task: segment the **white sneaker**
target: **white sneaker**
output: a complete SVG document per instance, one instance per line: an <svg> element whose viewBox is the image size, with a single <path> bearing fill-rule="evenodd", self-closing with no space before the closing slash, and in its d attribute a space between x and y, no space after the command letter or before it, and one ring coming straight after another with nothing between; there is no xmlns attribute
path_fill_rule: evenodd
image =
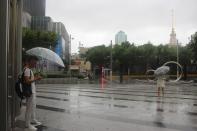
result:
<svg viewBox="0 0 197 131"><path fill-rule="evenodd" d="M25 128L31 131L37 131L37 128L31 125L30 125L27 127Z"/></svg>
<svg viewBox="0 0 197 131"><path fill-rule="evenodd" d="M42 124L42 123L36 120L34 120L30 123L37 126Z"/></svg>

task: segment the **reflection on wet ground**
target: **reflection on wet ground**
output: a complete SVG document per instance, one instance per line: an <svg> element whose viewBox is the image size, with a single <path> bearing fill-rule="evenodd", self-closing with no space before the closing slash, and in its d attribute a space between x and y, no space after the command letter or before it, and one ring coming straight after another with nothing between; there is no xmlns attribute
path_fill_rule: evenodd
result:
<svg viewBox="0 0 197 131"><path fill-rule="evenodd" d="M27 129L24 129L24 123L25 125L24 121L20 120L17 120L19 121L15 121L17 122L15 123L17 127L17 128L13 130L15 131L31 131ZM64 131L62 130L61 130L49 127L42 125L38 125L40 126L35 126L37 129L37 131Z"/></svg>
<svg viewBox="0 0 197 131"><path fill-rule="evenodd" d="M39 128L39 131L79 131L118 131L122 130L129 131L143 131L147 130L156 131L160 130L165 131L175 131L179 130L184 131L197 131L197 87L192 85L169 85L165 90L166 92L164 97L157 97L155 85L136 83L135 84L125 85L114 84L113 86L105 85L105 88L100 89L99 85L90 84L62 85L39 85L37 89L37 110L39 118L45 125Z"/></svg>
<svg viewBox="0 0 197 131"><path fill-rule="evenodd" d="M78 90L74 89L68 89L70 90L66 89L68 90L62 89L64 90L59 89L49 89L53 91L45 91L41 90L39 92L47 93L62 94L68 95L70 94L64 91L77 91L89 93L99 93L106 94L121 95L126 95L139 96L154 97L158 97L154 95L145 95L149 93L155 94L157 92L152 92L136 91L126 91L129 92L138 92L141 94L123 93L110 92L92 91L82 90L76 89ZM167 95L163 97L169 98L173 98L184 99L190 99L197 100L197 98L187 97L184 96L193 96L193 93L189 93L187 94L185 93L181 94L178 92L174 93L170 92L166 92L165 94L172 94L177 95L177 94L181 96L182 97L176 97ZM121 91L116 90L119 92ZM39 88L42 89L44 88ZM95 90L94 88L93 90ZM52 90L56 90L54 91ZM114 89L113 91L115 91ZM57 92L58 91L60 92Z"/></svg>

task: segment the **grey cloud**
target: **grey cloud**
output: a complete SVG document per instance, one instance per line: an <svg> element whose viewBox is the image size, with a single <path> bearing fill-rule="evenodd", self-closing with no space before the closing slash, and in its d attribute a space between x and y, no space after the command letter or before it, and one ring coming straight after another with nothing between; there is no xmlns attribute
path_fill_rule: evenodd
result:
<svg viewBox="0 0 197 131"><path fill-rule="evenodd" d="M144 43L148 40L153 41L157 43L167 43L169 40L169 36L171 29L171 9L175 9L175 24L177 32L177 36L181 36L180 41L186 43L189 35L194 32L197 27L197 19L196 14L197 10L196 6L197 4L197 0L47 0L47 14L56 20L61 20L65 25L70 33L77 34L80 41L83 41L88 44L93 43L103 43L113 38L115 34L118 30L123 30L127 33L129 41L133 41L137 43ZM100 37L98 41L91 37L97 35ZM107 37L103 35L103 34L110 35Z"/></svg>

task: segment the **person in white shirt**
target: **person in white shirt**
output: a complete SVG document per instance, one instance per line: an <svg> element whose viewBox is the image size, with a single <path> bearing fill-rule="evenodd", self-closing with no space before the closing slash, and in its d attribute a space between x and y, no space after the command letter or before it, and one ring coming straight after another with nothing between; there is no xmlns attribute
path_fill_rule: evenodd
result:
<svg viewBox="0 0 197 131"><path fill-rule="evenodd" d="M166 80L164 76L161 76L157 78L157 84L158 92L158 96L160 96L160 92L162 92L163 97L164 95L164 91Z"/></svg>
<svg viewBox="0 0 197 131"><path fill-rule="evenodd" d="M31 96L26 98L26 105L25 122L25 126L27 129L36 130L37 130L36 125L41 125L41 123L40 122L36 120L35 109L36 111L36 90L35 81L39 80L43 77L39 76L34 76L34 74L32 70L36 65L38 59L36 58L38 57L33 56L29 56L27 59L27 60L24 67L24 82L31 85L32 93L32 95ZM34 125L36 126L33 126Z"/></svg>

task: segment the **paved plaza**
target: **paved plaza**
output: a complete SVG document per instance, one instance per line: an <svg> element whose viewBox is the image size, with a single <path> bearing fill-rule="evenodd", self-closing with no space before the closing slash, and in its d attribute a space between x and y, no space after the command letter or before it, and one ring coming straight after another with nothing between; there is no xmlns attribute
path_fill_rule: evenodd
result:
<svg viewBox="0 0 197 131"><path fill-rule="evenodd" d="M44 125L39 127L39 131L197 131L197 85L192 83L188 84L167 84L164 97L157 97L155 83L142 82L135 82L132 84L112 84L101 86L97 84L46 84L38 85L37 92L37 114L38 118ZM23 115L18 122L24 123Z"/></svg>

